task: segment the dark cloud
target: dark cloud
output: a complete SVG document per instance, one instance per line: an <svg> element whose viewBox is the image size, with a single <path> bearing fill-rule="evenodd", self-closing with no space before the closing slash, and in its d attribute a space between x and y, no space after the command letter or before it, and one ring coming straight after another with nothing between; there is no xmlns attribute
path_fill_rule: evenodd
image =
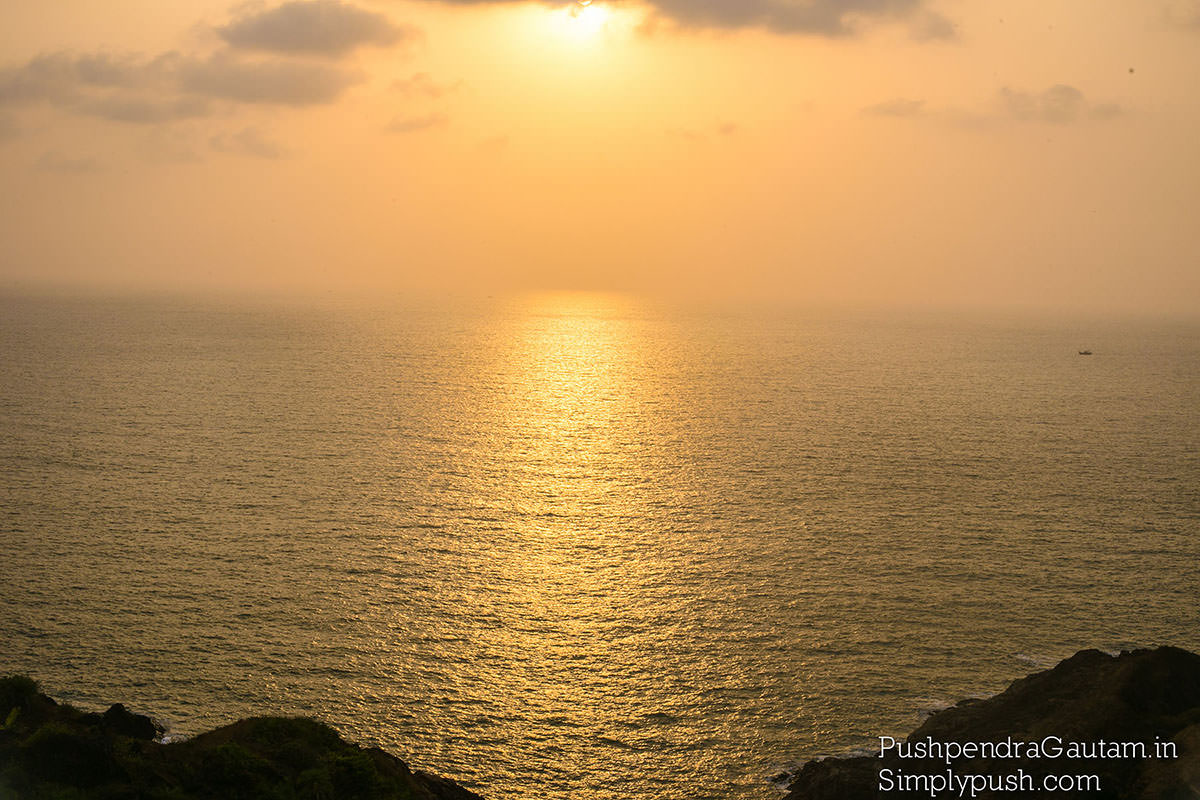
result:
<svg viewBox="0 0 1200 800"><path fill-rule="evenodd" d="M268 10L245 14L216 32L230 47L298 55L342 56L362 46L391 46L419 36L415 28L394 25L386 16L334 0L294 0Z"/></svg>
<svg viewBox="0 0 1200 800"><path fill-rule="evenodd" d="M738 28L757 27L788 34L808 34L837 37L854 34L860 22L874 20L906 20L923 11L923 0L645 0L658 18L685 28ZM456 5L513 2L517 0L441 0Z"/></svg>
<svg viewBox="0 0 1200 800"><path fill-rule="evenodd" d="M156 82L161 76L161 60L147 63L132 56L115 56L108 54L86 54L54 53L36 56L24 65L0 70L0 103L15 104L49 101L59 103L71 102L85 92L107 90L144 88Z"/></svg>
<svg viewBox="0 0 1200 800"><path fill-rule="evenodd" d="M223 103L304 106L333 103L351 86L362 81L361 73L327 61L245 52L249 50L299 55L337 56L367 44L390 45L418 35L415 29L395 25L382 15L333 0L296 0L268 10L246 13L218 31L229 45L208 57L171 52L152 57L135 54L57 52L37 56L23 64L0 68L0 108L44 104L69 112L124 123L150 125L207 116Z"/></svg>
<svg viewBox="0 0 1200 800"><path fill-rule="evenodd" d="M395 118L387 127L388 131L394 133L412 133L446 126L450 119L444 114L436 113L419 116L403 116Z"/></svg>
<svg viewBox="0 0 1200 800"><path fill-rule="evenodd" d="M180 96L174 89L174 69L180 58L172 53L149 60L130 55L53 53L38 56L21 66L0 70L0 105L16 106L45 103L84 115L131 123L153 123L203 116L210 111L204 98Z"/></svg>
<svg viewBox="0 0 1200 800"><path fill-rule="evenodd" d="M215 136L210 139L210 145L215 151L227 154L240 155L272 160L286 157L287 150L261 133L257 128L249 127L231 134L223 134Z"/></svg>
<svg viewBox="0 0 1200 800"><path fill-rule="evenodd" d="M23 66L0 71L0 105L11 106L44 103L80 114L128 123L149 124L205 116L212 112L211 101L222 100L238 103L304 106L330 103L362 78L357 72L326 63L279 59L246 59L224 51L206 59L170 54L148 60L125 57L118 60L107 56L57 54L35 58Z"/></svg>
<svg viewBox="0 0 1200 800"><path fill-rule="evenodd" d="M764 0L652 0L652 4L659 13L685 26L714 27L763 27L779 33L807 33L831 36L842 36L853 32L856 18L875 18L902 17L917 9L920 0Z"/></svg>
<svg viewBox="0 0 1200 800"><path fill-rule="evenodd" d="M863 113L874 116L897 117L906 118L920 116L925 112L925 102L921 100L898 98L868 106L863 109Z"/></svg>
<svg viewBox="0 0 1200 800"><path fill-rule="evenodd" d="M1082 91L1072 86L1059 84L1040 92L1033 93L1004 88L1000 91L1000 102L1006 114L1019 121L1064 124L1089 119L1108 119L1122 114L1120 107L1112 104L1094 105L1088 102Z"/></svg>

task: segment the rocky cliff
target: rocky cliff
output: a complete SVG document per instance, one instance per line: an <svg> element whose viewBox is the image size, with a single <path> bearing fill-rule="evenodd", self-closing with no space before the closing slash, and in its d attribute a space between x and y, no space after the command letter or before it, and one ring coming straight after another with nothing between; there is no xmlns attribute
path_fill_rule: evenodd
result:
<svg viewBox="0 0 1200 800"><path fill-rule="evenodd" d="M132 713L118 703L102 714L82 712L48 697L26 676L0 679L0 800L11 800L329 800L482 800L452 781L409 768L403 761L381 750L348 744L331 728L313 720L289 718L250 718L179 743L161 744L156 740L162 732L150 718Z"/></svg>
<svg viewBox="0 0 1200 800"><path fill-rule="evenodd" d="M1052 668L1017 681L1001 694L985 700L968 700L933 715L903 741L878 743L872 756L826 759L807 763L796 774L788 789L787 800L837 800L904 797L1053 798L1087 797L1093 800L1197 800L1200 796L1200 656L1174 647L1109 655L1095 650L1082 651ZM945 789L931 794L945 780Z"/></svg>

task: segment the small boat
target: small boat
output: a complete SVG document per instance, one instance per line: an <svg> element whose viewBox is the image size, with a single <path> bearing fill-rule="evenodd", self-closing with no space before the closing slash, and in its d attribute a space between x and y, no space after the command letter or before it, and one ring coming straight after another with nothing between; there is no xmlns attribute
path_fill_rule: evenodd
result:
<svg viewBox="0 0 1200 800"><path fill-rule="evenodd" d="M1082 356L1089 356L1093 354L1092 351L1088 350L1081 350L1077 353Z"/></svg>

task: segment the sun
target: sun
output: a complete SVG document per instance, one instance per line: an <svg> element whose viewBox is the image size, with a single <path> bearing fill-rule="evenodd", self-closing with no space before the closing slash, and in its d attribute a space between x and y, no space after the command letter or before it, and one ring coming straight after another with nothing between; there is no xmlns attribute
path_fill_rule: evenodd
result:
<svg viewBox="0 0 1200 800"><path fill-rule="evenodd" d="M573 59L598 57L603 51L610 57L616 45L628 40L630 31L635 27L637 19L627 7L633 4L618 5L607 0L568 0L564 3L549 1L540 3L510 3L514 33L528 44L528 50L556 57L569 56Z"/></svg>
<svg viewBox="0 0 1200 800"><path fill-rule="evenodd" d="M567 17L563 26L565 35L577 41L587 41L595 38L603 31L610 17L610 10L606 5L588 0L580 0L565 11Z"/></svg>

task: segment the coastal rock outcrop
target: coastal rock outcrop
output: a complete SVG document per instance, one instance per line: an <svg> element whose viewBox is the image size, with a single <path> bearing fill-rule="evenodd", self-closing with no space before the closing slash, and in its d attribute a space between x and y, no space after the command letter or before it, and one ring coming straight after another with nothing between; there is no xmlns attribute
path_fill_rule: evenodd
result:
<svg viewBox="0 0 1200 800"><path fill-rule="evenodd" d="M1093 800L1200 800L1200 656L1177 648L1163 647L1111 655L1095 650L1084 650L1049 669L1016 681L1005 692L985 700L967 700L931 716L902 742L881 741L872 756L814 760L804 765L791 780L786 800L837 800L898 797L1057 798L1087 797Z"/></svg>
<svg viewBox="0 0 1200 800"><path fill-rule="evenodd" d="M151 718L133 713L118 703L102 714L86 713L56 702L40 692L36 683L23 675L0 679L0 798L30 800L274 800L482 800L478 796L450 780L411 769L405 762L377 748L361 748L343 740L332 728L311 719L266 717L247 719L171 745L157 742L162 730Z"/></svg>

